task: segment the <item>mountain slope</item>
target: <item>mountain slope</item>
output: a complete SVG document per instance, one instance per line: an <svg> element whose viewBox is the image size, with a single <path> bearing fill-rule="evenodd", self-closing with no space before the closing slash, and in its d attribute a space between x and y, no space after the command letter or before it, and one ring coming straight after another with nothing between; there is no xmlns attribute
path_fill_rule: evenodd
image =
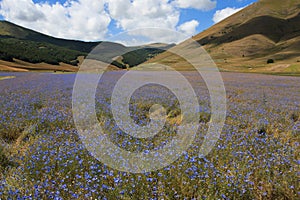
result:
<svg viewBox="0 0 300 200"><path fill-rule="evenodd" d="M300 0L288 0L284 1L278 0L260 0L208 29L197 35L192 38L204 47L210 54L220 68L224 70L235 71L273 72L283 73L290 70L275 66L279 65L292 66L297 69L299 64L299 74L300 72L300 64L296 62L300 60ZM172 60L172 56L168 53L162 53L150 62L162 62L168 64L163 60ZM276 63L267 65L267 59L273 59ZM181 65L177 63L178 69L187 63L183 62Z"/></svg>
<svg viewBox="0 0 300 200"><path fill-rule="evenodd" d="M56 38L43 34L37 32L20 26L14 24L6 21L1 21L0 24L0 33L1 37L10 37L23 40L27 40L35 42L49 43L53 45L55 45L77 51L88 53L96 46L101 42L85 42L73 40L68 40Z"/></svg>
<svg viewBox="0 0 300 200"><path fill-rule="evenodd" d="M9 22L4 21L0 21L0 60L12 62L11 63L5 62L5 63L10 66L2 67L2 70L9 69L6 67L15 67L15 66L32 69L38 69L36 64L41 63L41 65L39 65L41 70L45 70L55 68L59 69L69 71L76 71L77 66L79 62L79 57L86 56L89 51L100 43L89 43L78 41L60 39L48 36L22 27ZM19 61L25 61L26 64L20 64ZM65 63L59 67L60 63ZM51 64L47 65L42 64L43 63ZM57 65L52 67L50 65ZM31 65L27 64L31 62Z"/></svg>
<svg viewBox="0 0 300 200"><path fill-rule="evenodd" d="M142 63L169 48L173 45L161 44L153 44L148 46L134 47L127 47L121 44L110 42L98 41L100 42L87 42L61 39L48 36L14 24L6 21L0 21L0 60L12 62L9 66L2 67L2 70L5 70L17 67L23 67L25 69L40 69L36 66L41 66L40 70L47 70L58 69L69 71L74 71L78 70L78 63L92 51L96 47L97 47L89 57L90 58L109 63L119 68L124 68L133 67L141 63ZM115 60L116 56L123 55L119 59ZM95 55L96 51L100 51L100 55ZM25 66L23 66L24 62L20 64L20 61L25 61ZM57 65L50 67L46 64ZM61 68L57 67L59 65L63 66ZM72 67L71 65L75 66L76 68ZM9 62L3 62L7 64ZM65 64L68 64L67 68Z"/></svg>

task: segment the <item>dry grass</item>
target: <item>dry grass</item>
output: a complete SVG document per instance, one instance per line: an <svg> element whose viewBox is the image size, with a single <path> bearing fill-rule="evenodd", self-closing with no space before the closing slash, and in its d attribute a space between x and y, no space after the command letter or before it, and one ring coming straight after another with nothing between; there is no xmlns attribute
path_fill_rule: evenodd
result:
<svg viewBox="0 0 300 200"><path fill-rule="evenodd" d="M63 63L60 63L60 65L52 65L44 63L40 63L36 64L25 62L20 60L14 59L14 62L11 62L0 60L0 71L15 72L19 72L38 71L57 71L74 72L78 71L78 67L77 67Z"/></svg>
<svg viewBox="0 0 300 200"><path fill-rule="evenodd" d="M262 0L257 2L199 34L191 38L203 45L214 61L222 71L246 72L265 73L287 73L293 75L297 75L299 71L297 63L300 59L300 37L299 33L296 29L299 25L300 11L298 7L300 1L288 0L284 4L278 0ZM147 62L150 63L156 63L168 65L178 70L189 70L192 68L188 64L169 52L166 52ZM267 59L274 59L276 64L267 65ZM292 70L288 66L293 66Z"/></svg>
<svg viewBox="0 0 300 200"><path fill-rule="evenodd" d="M14 76L0 76L0 80L3 80L17 78Z"/></svg>

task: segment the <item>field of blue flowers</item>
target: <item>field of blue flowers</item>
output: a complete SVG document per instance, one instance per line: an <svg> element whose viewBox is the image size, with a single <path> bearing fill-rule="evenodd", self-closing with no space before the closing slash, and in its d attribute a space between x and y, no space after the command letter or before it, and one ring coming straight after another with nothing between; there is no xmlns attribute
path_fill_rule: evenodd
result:
<svg viewBox="0 0 300 200"><path fill-rule="evenodd" d="M228 107L226 121L220 138L212 152L204 158L198 158L198 151L210 120L210 110L209 95L204 82L195 78L193 72L184 72L194 87L199 98L200 106L199 123L201 124L198 136L190 148L177 160L169 166L157 171L140 174L133 174L112 169L91 156L79 138L72 116L72 92L76 74L26 73L1 73L0 76L10 76L15 78L0 81L0 199L296 199L300 198L299 178L300 104L300 78L252 74L222 73L226 89ZM166 107L168 118L164 130L154 138L138 139L122 133L117 127L111 116L109 103L112 89L116 81L122 74L121 72L110 72L100 81L96 98L97 115L99 122L115 144L129 151L145 151L163 147L176 133L176 127L179 123L180 109L176 98L173 93L154 85L145 86L137 91L132 98L130 108L131 116L137 124L144 125L149 121L148 111L153 103L160 103ZM168 99L163 98L162 94L167 95Z"/></svg>

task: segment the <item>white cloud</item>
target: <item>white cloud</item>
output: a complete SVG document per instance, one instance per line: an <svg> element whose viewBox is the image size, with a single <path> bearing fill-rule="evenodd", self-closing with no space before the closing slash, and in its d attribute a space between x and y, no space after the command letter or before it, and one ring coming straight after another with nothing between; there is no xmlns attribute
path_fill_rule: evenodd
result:
<svg viewBox="0 0 300 200"><path fill-rule="evenodd" d="M179 9L170 4L168 0L137 0L133 1L129 0L107 0L108 5L108 9L111 17L117 22L118 27L123 29L125 31L130 31L129 35L133 37L140 35L147 37L149 41L163 42L166 43L174 42L178 42L178 38L173 34L169 35L163 32L165 29L176 30L176 27L179 21L180 13ZM154 29L146 29L148 28L156 28Z"/></svg>
<svg viewBox="0 0 300 200"><path fill-rule="evenodd" d="M140 29L132 30L127 33L131 38L135 40L140 42L141 45L141 41L144 41L149 44L152 43L177 43L187 39L187 35L186 35L179 31L171 29L159 28L142 28ZM131 45L132 44L128 43L126 44L130 44Z"/></svg>
<svg viewBox="0 0 300 200"><path fill-rule="evenodd" d="M112 18L117 21L119 27L120 27L124 30L130 30L138 28L155 27L167 28L174 29L177 24L179 20L180 13L172 5L168 3L168 0L142 0L144 1L138 0L133 1L127 0L107 0L109 12Z"/></svg>
<svg viewBox="0 0 300 200"><path fill-rule="evenodd" d="M228 7L226 8L221 10L217 10L214 15L213 17L213 21L216 23L217 23L230 16L243 9L245 7L239 8L232 8Z"/></svg>
<svg viewBox="0 0 300 200"><path fill-rule="evenodd" d="M34 4L31 0L27 0L17 1L12 0L6 1L8 0L3 0L0 5L1 5L1 14L8 18L14 18L12 19L22 20L30 22L36 21L40 19L44 19L45 17L43 13L39 10L37 5Z"/></svg>
<svg viewBox="0 0 300 200"><path fill-rule="evenodd" d="M175 5L180 8L192 8L200 10L205 10L203 11L210 10L211 10L215 8L217 2L214 0L174 0L173 3Z"/></svg>
<svg viewBox="0 0 300 200"><path fill-rule="evenodd" d="M75 39L89 41L102 40L106 40L108 36L108 28L112 20L116 21L118 28L127 31L134 30L127 35L135 36L139 34L148 38L149 41L169 43L178 42L187 39L177 34L166 34L164 30L178 31L189 36L194 34L199 23L195 20L190 21L183 24L179 24L180 14L181 8L192 8L202 10L208 10L214 8L216 4L216 0L192 0L188 1L184 0L90 0L68 0L63 4L58 2L54 4L50 4L45 1L38 3L34 3L33 0L0 0L0 14L7 20L17 24L52 36L69 39ZM140 28L152 28L154 27L159 29L150 29L136 30Z"/></svg>
<svg viewBox="0 0 300 200"><path fill-rule="evenodd" d="M108 30L107 28L111 20L104 8L104 0L99 0L95 1L91 0L67 1L64 5L57 3L53 5L46 3L35 3L31 0L2 0L0 3L0 14L7 20L22 26L50 35L63 38L85 40L100 40L104 38Z"/></svg>
<svg viewBox="0 0 300 200"><path fill-rule="evenodd" d="M188 35L186 36L191 36L195 34L196 33L196 29L199 25L199 22L195 20L191 20L191 21L186 22L179 26L178 29L178 30L184 34Z"/></svg>

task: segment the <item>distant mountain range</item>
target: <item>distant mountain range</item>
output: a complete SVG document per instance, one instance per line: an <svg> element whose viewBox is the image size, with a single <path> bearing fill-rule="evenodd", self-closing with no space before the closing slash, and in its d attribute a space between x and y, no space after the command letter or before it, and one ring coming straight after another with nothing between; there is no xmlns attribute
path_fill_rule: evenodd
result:
<svg viewBox="0 0 300 200"><path fill-rule="evenodd" d="M300 74L300 0L260 0L208 29L197 35L192 38L204 47L214 60L221 70L228 71L257 72L285 74ZM152 62L159 62L172 65L179 69L187 69L185 62L173 64L171 60L176 60L175 56L165 52L149 61ZM179 44L176 48L181 48Z"/></svg>
<svg viewBox="0 0 300 200"><path fill-rule="evenodd" d="M115 69L122 68L133 67L144 62L174 45L160 44L153 44L148 46L138 47L126 47L123 45L116 43L98 41L100 42L87 42L61 39L48 36L14 24L6 21L0 21L0 70L9 71L46 70L74 71L78 70L78 64L96 47L100 44L102 49L101 52L101 56L97 55L90 55L90 57L108 63L112 63L112 65ZM124 55L116 60L114 60L115 57L124 53Z"/></svg>

